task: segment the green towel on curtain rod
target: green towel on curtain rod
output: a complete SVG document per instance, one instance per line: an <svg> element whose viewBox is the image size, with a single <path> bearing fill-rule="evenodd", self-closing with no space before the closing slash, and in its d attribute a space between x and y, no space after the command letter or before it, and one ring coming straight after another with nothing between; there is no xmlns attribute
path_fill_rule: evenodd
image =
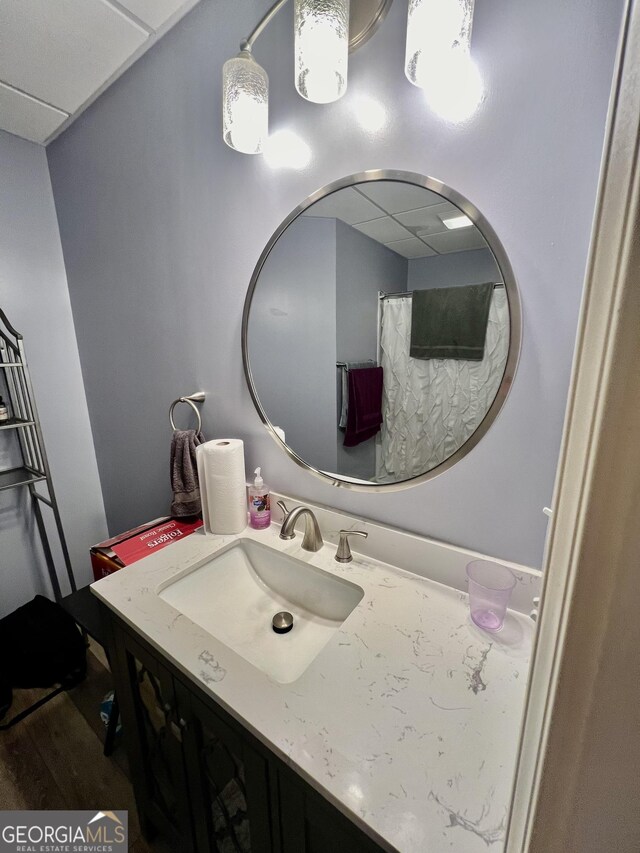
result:
<svg viewBox="0 0 640 853"><path fill-rule="evenodd" d="M463 360L483 360L489 310L494 286L492 282L484 284L420 290L413 291L412 301L410 357L420 359L448 358Z"/></svg>

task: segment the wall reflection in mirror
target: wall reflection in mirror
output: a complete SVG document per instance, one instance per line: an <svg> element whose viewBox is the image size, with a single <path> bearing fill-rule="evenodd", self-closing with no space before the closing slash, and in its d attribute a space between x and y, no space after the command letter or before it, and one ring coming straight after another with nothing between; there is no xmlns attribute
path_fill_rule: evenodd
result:
<svg viewBox="0 0 640 853"><path fill-rule="evenodd" d="M510 383L519 342L519 312L517 292L509 264L491 229L471 205L437 182L420 178L425 186L403 180L373 179L350 183L304 206L267 248L253 278L245 307L243 349L251 393L264 421L284 432L284 443L297 461L336 480L362 486L387 486L426 478L462 456L487 428L488 412L495 416ZM464 206L468 217L452 198Z"/></svg>

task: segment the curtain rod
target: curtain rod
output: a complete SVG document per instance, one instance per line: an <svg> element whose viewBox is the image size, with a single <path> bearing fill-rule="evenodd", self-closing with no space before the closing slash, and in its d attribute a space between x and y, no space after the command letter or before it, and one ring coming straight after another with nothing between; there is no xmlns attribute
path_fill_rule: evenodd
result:
<svg viewBox="0 0 640 853"><path fill-rule="evenodd" d="M390 298L395 298L404 297L411 298L413 294L413 291L400 292L390 293L386 293L379 291L378 299L382 300ZM498 282L494 284L494 289L500 288L504 288L504 282Z"/></svg>

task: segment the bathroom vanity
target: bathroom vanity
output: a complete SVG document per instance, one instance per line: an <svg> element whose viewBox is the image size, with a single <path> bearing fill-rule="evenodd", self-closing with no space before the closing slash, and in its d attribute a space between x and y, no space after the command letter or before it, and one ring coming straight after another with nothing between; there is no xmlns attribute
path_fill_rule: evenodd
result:
<svg viewBox="0 0 640 853"><path fill-rule="evenodd" d="M476 554L314 506L326 544L316 554L302 550L300 532L293 541L281 541L277 522L264 532L247 529L235 537L197 534L94 584L92 589L106 606L111 632L113 666L142 826L159 829L175 850L307 853L384 851L474 853L503 846L525 691L533 625L525 614L538 591L539 573L519 566L513 605L501 634L487 635L471 624L462 580L466 563ZM242 586L253 571L254 582L299 617L290 633L278 636L271 630L271 610ZM334 561L339 528L364 529L370 534L348 565ZM392 553L400 567L382 561ZM229 573L229 561L237 559L235 575Z"/></svg>
<svg viewBox="0 0 640 853"><path fill-rule="evenodd" d="M317 506L311 507L318 521L304 547L300 526L314 516L304 511L294 540L282 541L277 496L272 494L273 525L231 536L196 534L93 585L108 610L116 681L141 821L167 835L174 850L267 853L367 853L378 850L406 853L478 853L504 846L534 625L528 615L540 590L540 572L511 564L516 580L507 621L499 634L484 633L470 621L465 566L481 555ZM508 257L488 222L469 200L434 178L407 172L374 170L345 177L308 196L277 228L258 261L247 292L241 331L246 381L257 412L280 449L311 475L344 490L381 493L410 488L446 471L472 451L496 419L513 384L521 341L521 301ZM412 358L413 296L436 287L433 271L441 272L429 309L417 307L418 321L435 315L438 346ZM362 369L375 372L380 403L364 408L355 385ZM339 533L344 530L369 534L351 543L358 553L352 563L335 562ZM480 319L469 306L479 286L485 309L477 342L467 335ZM384 281L352 272L385 268ZM373 422L358 433L356 445L341 432ZM287 515L285 537L301 512ZM302 287L299 269L309 271Z"/></svg>

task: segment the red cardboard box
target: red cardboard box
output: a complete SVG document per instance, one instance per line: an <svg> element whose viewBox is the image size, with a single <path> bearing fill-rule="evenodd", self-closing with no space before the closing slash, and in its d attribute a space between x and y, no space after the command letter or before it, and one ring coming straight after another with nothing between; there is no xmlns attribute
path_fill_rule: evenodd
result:
<svg viewBox="0 0 640 853"><path fill-rule="evenodd" d="M188 524L168 517L159 518L93 546L90 550L90 555L94 578L98 580L153 553L166 547L175 541L191 534L202 526L202 519Z"/></svg>

